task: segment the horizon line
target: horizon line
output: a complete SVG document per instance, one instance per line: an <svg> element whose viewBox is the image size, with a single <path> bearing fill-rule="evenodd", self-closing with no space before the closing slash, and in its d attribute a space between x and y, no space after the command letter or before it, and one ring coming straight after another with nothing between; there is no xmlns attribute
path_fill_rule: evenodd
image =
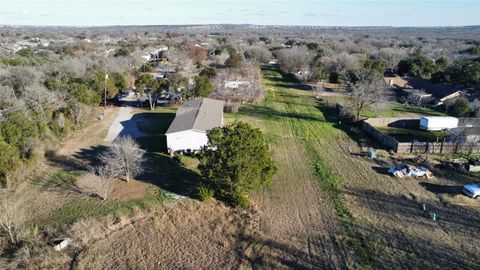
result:
<svg viewBox="0 0 480 270"><path fill-rule="evenodd" d="M407 25L398 26L388 25L303 25L281 24L262 24L240 23L212 23L208 24L194 23L190 24L124 24L100 25L56 25L52 24L36 25L5 24L0 24L0 27L42 27L50 27L73 28L91 28L114 27L144 27L177 26L209 26L216 25L245 26L280 27L318 27L335 28L333 27L342 28L371 28L375 27L396 28L455 28L476 27L480 27L480 24L466 25L427 25L423 26Z"/></svg>

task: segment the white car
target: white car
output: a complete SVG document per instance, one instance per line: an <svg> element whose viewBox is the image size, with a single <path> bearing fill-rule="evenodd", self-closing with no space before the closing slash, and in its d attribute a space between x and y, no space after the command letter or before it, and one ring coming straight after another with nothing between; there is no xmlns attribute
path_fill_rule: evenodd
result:
<svg viewBox="0 0 480 270"><path fill-rule="evenodd" d="M480 199L480 185L465 185L463 191L463 193L472 198L479 199Z"/></svg>

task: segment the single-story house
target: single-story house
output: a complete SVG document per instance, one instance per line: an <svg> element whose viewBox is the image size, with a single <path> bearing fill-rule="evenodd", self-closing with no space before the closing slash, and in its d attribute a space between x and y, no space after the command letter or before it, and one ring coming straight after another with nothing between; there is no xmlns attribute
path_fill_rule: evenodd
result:
<svg viewBox="0 0 480 270"><path fill-rule="evenodd" d="M223 114L224 102L217 100L205 98L200 98L185 102L183 106L177 110L176 115L174 119L166 132L167 146L168 151L171 153L178 151L198 151L204 146L208 144L207 131L214 128L223 126Z"/></svg>
<svg viewBox="0 0 480 270"><path fill-rule="evenodd" d="M435 100L433 105L439 106L450 100L454 100L464 95L460 88L454 85L440 84L434 84L429 81L422 78L416 77L412 78L407 78L408 86L413 89L417 89L422 90L432 95Z"/></svg>
<svg viewBox="0 0 480 270"><path fill-rule="evenodd" d="M454 85L440 84L435 84L425 79L418 77L404 77L395 76L391 77L384 77L385 84L393 88L400 89L400 96L404 97L407 100L416 99L414 100L420 101L424 104L430 104L434 106L439 106L463 96L464 94L460 87Z"/></svg>

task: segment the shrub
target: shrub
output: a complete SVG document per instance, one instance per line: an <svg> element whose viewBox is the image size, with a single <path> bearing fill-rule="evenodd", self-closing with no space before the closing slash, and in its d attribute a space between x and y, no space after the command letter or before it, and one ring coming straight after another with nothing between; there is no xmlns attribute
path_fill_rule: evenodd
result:
<svg viewBox="0 0 480 270"><path fill-rule="evenodd" d="M467 116L471 111L470 106L468 100L464 98L459 98L461 99L456 100L451 109L453 114L460 117L465 116Z"/></svg>
<svg viewBox="0 0 480 270"><path fill-rule="evenodd" d="M214 188L216 194L236 204L244 204L243 199L239 199L239 194L243 194L268 184L273 177L277 169L271 153L262 132L259 129L253 128L249 123L237 122L224 127L211 129L207 133L209 141L208 146L202 149L199 154L199 158L200 162L199 167L203 181L210 187Z"/></svg>
<svg viewBox="0 0 480 270"><path fill-rule="evenodd" d="M247 209L249 208L251 203L250 202L249 198L244 194L238 191L234 193L232 197L232 201L235 206L242 209Z"/></svg>
<svg viewBox="0 0 480 270"><path fill-rule="evenodd" d="M214 195L214 190L210 188L203 185L201 185L198 189L198 195L201 201L207 201L211 199Z"/></svg>

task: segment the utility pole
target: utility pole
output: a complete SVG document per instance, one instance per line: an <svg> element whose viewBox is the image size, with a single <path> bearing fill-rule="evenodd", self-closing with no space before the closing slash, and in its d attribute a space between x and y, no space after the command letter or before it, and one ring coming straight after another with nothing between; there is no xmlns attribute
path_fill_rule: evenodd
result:
<svg viewBox="0 0 480 270"><path fill-rule="evenodd" d="M105 73L105 80L104 95L104 112L106 111L106 107L107 91L107 83L108 75L109 74Z"/></svg>

